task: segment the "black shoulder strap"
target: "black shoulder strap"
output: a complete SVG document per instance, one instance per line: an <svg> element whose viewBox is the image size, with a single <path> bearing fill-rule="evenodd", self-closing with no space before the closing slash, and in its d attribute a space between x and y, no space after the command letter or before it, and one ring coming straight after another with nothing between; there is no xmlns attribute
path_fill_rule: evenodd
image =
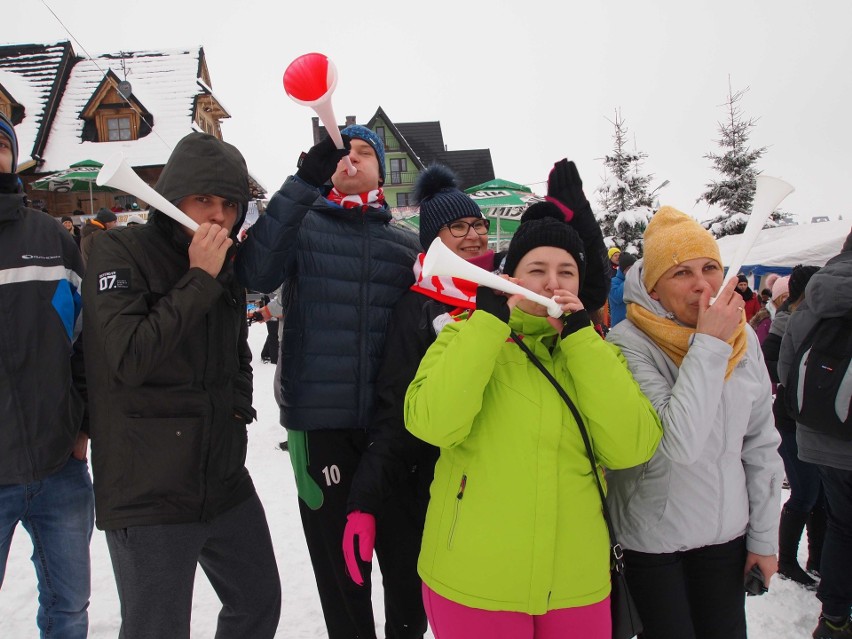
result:
<svg viewBox="0 0 852 639"><path fill-rule="evenodd" d="M579 428L591 467L592 473L595 479L602 505L602 511L607 526L615 570L621 572L623 568L623 551L616 539L614 530L604 491L598 474L598 470L588 433L583 420L577 408L567 393L513 329L510 336L531 361L552 384L571 412Z"/></svg>

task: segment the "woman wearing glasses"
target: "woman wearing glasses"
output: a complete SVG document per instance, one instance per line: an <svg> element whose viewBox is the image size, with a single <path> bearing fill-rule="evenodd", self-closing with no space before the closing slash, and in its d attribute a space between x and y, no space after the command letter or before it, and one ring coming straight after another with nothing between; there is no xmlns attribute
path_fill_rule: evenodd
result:
<svg viewBox="0 0 852 639"><path fill-rule="evenodd" d="M374 539L384 561L382 569L388 635L405 639L422 637L427 625L416 566L431 481L438 450L410 435L405 429L403 419L404 395L424 354L444 325L467 315L475 306L476 284L458 278L422 276L422 264L425 253L421 253L413 265L416 282L397 304L388 329L383 360L376 383L377 398L370 445L361 460L351 488L343 548L350 576L357 585L364 584L362 572L370 565L356 561L355 541L357 537L361 562L371 561ZM457 178L448 168L437 164L420 173L414 195L420 206L420 243L425 251L437 236L457 255L487 270L495 270L494 252L487 247L489 223L473 200L457 188Z"/></svg>

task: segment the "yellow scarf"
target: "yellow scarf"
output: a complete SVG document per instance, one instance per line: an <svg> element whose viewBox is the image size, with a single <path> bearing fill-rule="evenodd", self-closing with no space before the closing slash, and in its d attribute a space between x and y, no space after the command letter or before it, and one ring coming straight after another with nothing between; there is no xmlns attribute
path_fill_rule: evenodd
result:
<svg viewBox="0 0 852 639"><path fill-rule="evenodd" d="M689 339L695 333L695 329L679 325L675 321L655 314L638 304L634 303L627 303L627 317L635 325L646 334L680 367L689 347ZM737 329L727 343L732 346L732 352L729 358L725 378L727 380L746 351L747 347L747 340L745 328L745 315L743 314Z"/></svg>

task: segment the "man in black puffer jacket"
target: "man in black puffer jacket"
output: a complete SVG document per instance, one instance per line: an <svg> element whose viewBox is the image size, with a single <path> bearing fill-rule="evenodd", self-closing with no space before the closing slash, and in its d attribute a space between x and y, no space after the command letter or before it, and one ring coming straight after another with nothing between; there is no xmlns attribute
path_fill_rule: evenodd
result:
<svg viewBox="0 0 852 639"><path fill-rule="evenodd" d="M33 539L33 559L39 587L37 622L41 635L80 639L87 637L90 587L90 541L94 520L92 486L86 459L88 444L88 422L82 346L79 337L81 304L78 291L83 273L82 257L72 237L54 218L25 206L22 186L16 171L18 142L13 125L0 110L0 582L2 586L10 544L19 521Z"/></svg>
<svg viewBox="0 0 852 639"><path fill-rule="evenodd" d="M195 565L200 563L223 603L216 636L261 638L275 635L280 613L280 583L266 518L245 465L248 423L253 422L251 354L248 347L244 292L233 277L230 253L249 200L247 167L240 151L210 135L192 132L178 143L154 188L200 225L194 234L161 212L153 211L146 225L116 229L99 238L90 257L82 294L88 308L83 325L93 338L85 344L90 385L92 450L97 526L105 530L121 603L123 638L189 637Z"/></svg>
<svg viewBox="0 0 852 639"><path fill-rule="evenodd" d="M342 546L347 500L354 473L368 442L367 430L373 418L375 384L390 315L398 299L414 281L411 268L420 245L416 235L390 224L391 216L380 186L384 176L384 152L382 140L365 126L353 125L342 130L345 148L338 150L327 137L301 158L299 169L272 198L265 213L251 228L237 255L236 270L246 288L268 293L282 285L283 326L275 389L282 423L288 430L289 449L298 487L300 512L330 639L375 638L369 576L364 587L356 586L346 574ZM387 611L386 637L394 639L417 637L414 623ZM343 158L348 155L357 172L350 176ZM330 178L333 188L324 188Z"/></svg>

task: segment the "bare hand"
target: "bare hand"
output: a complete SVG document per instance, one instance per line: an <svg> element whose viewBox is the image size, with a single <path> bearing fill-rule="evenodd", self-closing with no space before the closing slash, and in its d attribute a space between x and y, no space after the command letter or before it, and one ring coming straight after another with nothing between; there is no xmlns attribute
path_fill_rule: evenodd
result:
<svg viewBox="0 0 852 639"><path fill-rule="evenodd" d="M758 566L764 577L764 585L768 588L771 577L777 572L778 562L776 555L759 555L748 551L744 571L744 578L755 564ZM736 284L736 278L732 281Z"/></svg>
<svg viewBox="0 0 852 639"><path fill-rule="evenodd" d="M189 262L190 268L200 268L215 278L220 273L228 250L233 243L226 229L216 224L203 223L196 230L189 248Z"/></svg>
<svg viewBox="0 0 852 639"><path fill-rule="evenodd" d="M743 299L735 290L737 279L733 277L721 290L714 303L710 306L710 300L713 292L709 283L705 282L703 291L699 301L699 308L696 332L706 334L717 338L723 341L728 341L733 335L743 317Z"/></svg>
<svg viewBox="0 0 852 639"><path fill-rule="evenodd" d="M87 453L89 437L86 433L80 431L77 435L72 451L73 457L80 461L85 461L87 458Z"/></svg>
<svg viewBox="0 0 852 639"><path fill-rule="evenodd" d="M584 309L583 304L575 294L566 289L555 289L553 299L561 306L563 313L568 314L574 313ZM563 322L562 318L553 318L548 315L548 322L560 333L563 328Z"/></svg>

